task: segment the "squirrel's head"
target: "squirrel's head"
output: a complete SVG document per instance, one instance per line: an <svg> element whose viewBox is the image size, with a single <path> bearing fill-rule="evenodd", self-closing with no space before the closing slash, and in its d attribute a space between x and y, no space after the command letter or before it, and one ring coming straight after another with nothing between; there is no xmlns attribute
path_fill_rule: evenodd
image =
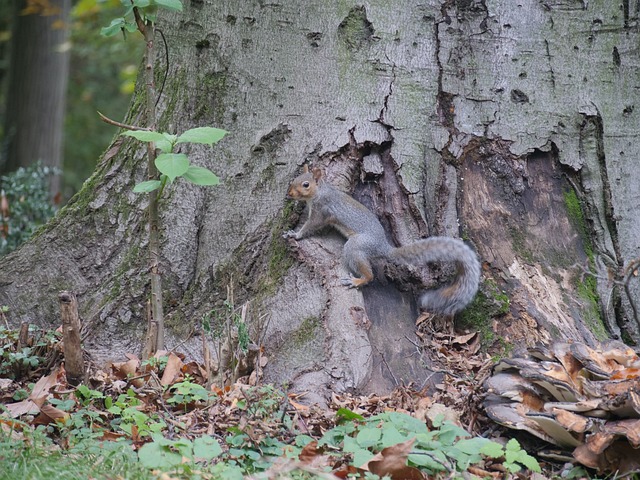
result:
<svg viewBox="0 0 640 480"><path fill-rule="evenodd" d="M310 172L308 165L305 164L303 168L303 173L294 179L289 186L287 193L287 197L296 200L300 200L307 201L312 199L316 195L318 188L318 183L322 176L322 172L318 167L313 167Z"/></svg>

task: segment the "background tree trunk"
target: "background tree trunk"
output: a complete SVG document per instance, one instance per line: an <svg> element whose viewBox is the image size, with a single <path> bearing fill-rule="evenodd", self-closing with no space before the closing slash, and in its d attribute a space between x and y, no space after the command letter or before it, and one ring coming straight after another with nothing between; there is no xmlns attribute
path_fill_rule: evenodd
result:
<svg viewBox="0 0 640 480"><path fill-rule="evenodd" d="M624 3L565 1L529 2L492 1L415 3L411 1L340 3L310 0L283 4L252 2L192 3L183 14L165 17L163 28L171 50L168 64L160 57L157 77L168 67L169 78L159 105L159 128L178 133L193 126L216 125L232 133L213 149L189 147L192 160L219 173L224 185L207 190L180 182L164 202L163 268L170 344L199 355L201 342L191 336L203 315L215 315L232 284L235 306L248 302L252 337L265 346L265 379L314 393L308 399L321 400L330 390L385 391L398 383L434 381L430 367L433 352L418 352L414 338L416 311L410 282L381 282L360 292L339 286L341 239L332 233L288 245L280 235L297 223L299 210L284 200L287 185L306 160L323 166L330 181L351 192L379 215L392 240L400 245L424 235L460 235L475 246L483 263L484 282L477 300L458 320L502 345L522 345L559 338L593 342L610 334L636 342L640 336L632 305L613 280L620 277L622 267L638 256L637 183L638 67L637 7ZM120 137L109 147L92 178L42 234L0 263L0 304L9 304L13 323L28 319L56 325L56 292L64 288L76 291L84 319L91 325L90 349L100 359L139 349L148 290L142 251L147 246L143 218L144 199L130 190L144 176L143 147ZM132 104L128 122L139 122L138 101Z"/></svg>
<svg viewBox="0 0 640 480"><path fill-rule="evenodd" d="M62 162L65 99L69 73L69 39L71 0L53 0L40 4L30 4L25 0L16 0L12 44L11 64L9 68L9 80L5 126L6 149L4 162L0 165L0 173L6 173L39 161L44 165L61 168ZM52 196L60 192L60 177L54 174L51 178L51 190Z"/></svg>

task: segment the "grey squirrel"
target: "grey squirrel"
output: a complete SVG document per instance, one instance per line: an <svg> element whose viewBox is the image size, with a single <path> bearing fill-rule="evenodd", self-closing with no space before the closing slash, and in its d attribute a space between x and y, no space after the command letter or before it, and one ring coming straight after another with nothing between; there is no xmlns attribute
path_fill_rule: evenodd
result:
<svg viewBox="0 0 640 480"><path fill-rule="evenodd" d="M311 170L305 165L302 174L293 180L288 189L287 196L292 199L306 201L308 208L308 218L298 232L291 230L284 234L285 238L303 239L324 227L331 226L340 232L347 240L343 249L343 260L346 267L354 276L340 280L343 285L353 288L361 287L372 281L374 277L371 261L376 258L383 258L394 262L423 265L432 262L453 262L457 264L457 275L452 284L432 290L427 291L421 295L420 304L427 311L445 314L453 314L463 309L473 298L477 292L480 275L480 264L474 251L459 239L448 237L429 237L401 247L394 247L388 242L383 228L377 217L363 205L344 192L340 191L327 182L322 181L322 172L318 167Z"/></svg>

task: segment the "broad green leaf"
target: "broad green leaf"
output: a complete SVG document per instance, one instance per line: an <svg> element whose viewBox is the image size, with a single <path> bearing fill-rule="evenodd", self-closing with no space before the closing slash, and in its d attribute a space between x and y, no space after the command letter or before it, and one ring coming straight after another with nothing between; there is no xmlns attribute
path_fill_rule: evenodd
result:
<svg viewBox="0 0 640 480"><path fill-rule="evenodd" d="M528 454L525 450L523 450L517 440L512 439L505 445L505 464L508 463L512 464L516 462L523 465L529 469L536 472L540 472L540 467L536 459Z"/></svg>
<svg viewBox="0 0 640 480"><path fill-rule="evenodd" d="M455 444L455 447L465 454L474 455L482 453L484 449L491 441L487 439L479 437L474 437L476 438L462 439Z"/></svg>
<svg viewBox="0 0 640 480"><path fill-rule="evenodd" d="M364 449L358 449L353 452L353 465L357 467L361 467L368 462L374 457L374 454L368 450Z"/></svg>
<svg viewBox="0 0 640 480"><path fill-rule="evenodd" d="M504 456L504 450L502 446L498 442L490 441L484 445L481 450L481 453L491 458L498 458Z"/></svg>
<svg viewBox="0 0 640 480"><path fill-rule="evenodd" d="M136 24L132 22L125 22L124 27L125 30L130 33L135 32L139 29L138 28Z"/></svg>
<svg viewBox="0 0 640 480"><path fill-rule="evenodd" d="M162 469L166 469L179 464L182 462L182 456L179 452L172 451L169 445L162 445L158 442L154 441L143 445L138 451L139 462L147 468Z"/></svg>
<svg viewBox="0 0 640 480"><path fill-rule="evenodd" d="M145 181L138 184L133 188L133 192L138 193L147 193L153 191L157 189L161 186L161 182L158 180L148 180L150 181Z"/></svg>
<svg viewBox="0 0 640 480"><path fill-rule="evenodd" d="M155 142L159 141L166 140L163 134L159 132L152 131L138 130L129 130L122 133L122 135L131 137L135 138L140 141L147 142Z"/></svg>
<svg viewBox="0 0 640 480"><path fill-rule="evenodd" d="M184 154L163 153L156 158L155 164L159 171L164 174L172 181L176 178L183 175L189 169L189 161L186 155Z"/></svg>
<svg viewBox="0 0 640 480"><path fill-rule="evenodd" d="M162 139L155 142L155 147L158 149L163 153L170 153L173 149L173 144L166 140L167 139Z"/></svg>
<svg viewBox="0 0 640 480"><path fill-rule="evenodd" d="M308 444L313 441L314 441L314 438L308 435L300 434L295 437L295 445L302 447L306 446Z"/></svg>
<svg viewBox="0 0 640 480"><path fill-rule="evenodd" d="M517 461L523 465L531 471L541 473L541 468L538 462L534 457L530 455L525 451L523 450Z"/></svg>
<svg viewBox="0 0 640 480"><path fill-rule="evenodd" d="M425 422L405 413L395 412L389 412L389 421L395 425L399 430L405 430L409 432L418 433L427 433L428 429Z"/></svg>
<svg viewBox="0 0 640 480"><path fill-rule="evenodd" d="M448 457L455 460L457 467L457 471L466 471L470 464L481 462L482 456L478 454L474 455L470 455L465 453L461 451L455 447L453 447L449 449L448 448L447 453Z"/></svg>
<svg viewBox="0 0 640 480"><path fill-rule="evenodd" d="M450 464L445 454L441 451L424 451L416 450L408 455L408 459L409 463L415 465L427 468L433 471L441 471L448 469L444 466Z"/></svg>
<svg viewBox="0 0 640 480"><path fill-rule="evenodd" d="M510 451L517 451L521 450L521 447L519 443L516 439L512 438L507 443L505 447L505 450Z"/></svg>
<svg viewBox="0 0 640 480"><path fill-rule="evenodd" d="M393 425L387 423L382 426L382 439L381 444L382 448L398 444L408 440L408 436L402 433Z"/></svg>
<svg viewBox="0 0 640 480"><path fill-rule="evenodd" d="M190 165L186 172L183 174L184 178L195 184L200 185L206 186L211 185L215 185L219 184L219 178L212 172L206 168Z"/></svg>
<svg viewBox="0 0 640 480"><path fill-rule="evenodd" d="M470 435L465 430L449 421L444 421L440 428L440 432L438 437L441 442L445 445L453 445L458 438L468 438Z"/></svg>
<svg viewBox="0 0 640 480"><path fill-rule="evenodd" d="M348 437L344 437L343 444L343 451L346 452L354 452L361 449L360 445L358 443L355 438L347 436Z"/></svg>
<svg viewBox="0 0 640 480"><path fill-rule="evenodd" d="M348 409L344 408L341 408L336 411L336 416L340 418L340 420L364 420L364 417Z"/></svg>
<svg viewBox="0 0 640 480"><path fill-rule="evenodd" d="M366 448L376 445L380 439L382 434L381 429L373 427L368 427L360 430L356 437L357 442L361 447Z"/></svg>
<svg viewBox="0 0 640 480"><path fill-rule="evenodd" d="M197 127L183 132L178 138L177 143L185 143L187 142L204 144L208 145L212 145L218 142L228 133L224 130L212 127Z"/></svg>
<svg viewBox="0 0 640 480"><path fill-rule="evenodd" d="M172 144L175 144L178 137L177 135L166 133L168 132L163 132L162 134L165 139Z"/></svg>
<svg viewBox="0 0 640 480"><path fill-rule="evenodd" d="M124 18L116 18L111 21L110 25L101 29L100 33L104 36L109 37L119 33L124 26L125 22Z"/></svg>
<svg viewBox="0 0 640 480"><path fill-rule="evenodd" d="M170 10L177 11L181 11L184 9L180 0L155 0L154 3L159 6Z"/></svg>

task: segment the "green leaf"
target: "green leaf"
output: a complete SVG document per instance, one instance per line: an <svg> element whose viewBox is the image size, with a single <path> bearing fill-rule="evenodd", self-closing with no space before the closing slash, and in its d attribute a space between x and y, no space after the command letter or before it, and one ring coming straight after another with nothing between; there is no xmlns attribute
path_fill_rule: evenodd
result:
<svg viewBox="0 0 640 480"><path fill-rule="evenodd" d="M168 132L163 132L162 134L165 139L172 144L175 144L178 137L177 135L166 133Z"/></svg>
<svg viewBox="0 0 640 480"><path fill-rule="evenodd" d="M382 434L381 429L373 427L368 427L360 430L356 437L357 442L361 447L366 448L376 445L380 439Z"/></svg>
<svg viewBox="0 0 640 480"><path fill-rule="evenodd" d="M405 434L401 433L395 426L387 423L382 426L382 432L381 447L383 448L407 441L409 437Z"/></svg>
<svg viewBox="0 0 640 480"><path fill-rule="evenodd" d="M148 180L150 181L145 181L138 184L133 188L133 193L147 193L153 191L157 189L161 186L161 182L158 180Z"/></svg>
<svg viewBox="0 0 640 480"><path fill-rule="evenodd" d="M182 456L179 452L172 451L169 445L162 445L158 442L153 441L144 445L138 450L138 457L141 464L148 468L155 468L166 469L179 464L182 462Z"/></svg>
<svg viewBox="0 0 640 480"><path fill-rule="evenodd" d="M348 409L344 408L341 408L336 411L336 416L341 420L339 421L348 420L358 420L363 421L364 417Z"/></svg>
<svg viewBox="0 0 640 480"><path fill-rule="evenodd" d="M481 448L481 453L491 458L501 458L504 454L504 450L502 446L498 442L490 441Z"/></svg>
<svg viewBox="0 0 640 480"><path fill-rule="evenodd" d="M442 451L422 451L418 450L409 454L407 458L410 464L426 468L433 472L446 470L445 464L446 466L448 463L448 459Z"/></svg>
<svg viewBox="0 0 640 480"><path fill-rule="evenodd" d="M183 174L184 178L195 184L204 186L215 185L219 184L219 178L212 172L206 168L190 165L186 172Z"/></svg>
<svg viewBox="0 0 640 480"><path fill-rule="evenodd" d="M374 454L368 450L364 449L358 449L353 452L353 465L357 467L361 467L373 458Z"/></svg>
<svg viewBox="0 0 640 480"><path fill-rule="evenodd" d="M164 174L172 181L176 178L183 175L188 170L190 163L187 156L183 154L163 153L156 158L155 164L159 171Z"/></svg>
<svg viewBox="0 0 640 480"><path fill-rule="evenodd" d="M517 451L521 450L521 446L517 440L512 438L507 443L505 447L506 451Z"/></svg>
<svg viewBox="0 0 640 480"><path fill-rule="evenodd" d="M445 445L453 445L458 438L465 438L471 436L465 430L449 421L444 421L440 429L440 433L438 437L441 442Z"/></svg>
<svg viewBox="0 0 640 480"><path fill-rule="evenodd" d="M129 130L122 133L123 136L127 136L135 138L140 141L147 142L156 142L161 141L166 139L162 133L153 131L137 130Z"/></svg>
<svg viewBox="0 0 640 480"><path fill-rule="evenodd" d="M474 437L476 438L462 439L455 444L455 447L465 454L472 455L477 455L483 452L484 447L491 441L484 438L478 437Z"/></svg>
<svg viewBox="0 0 640 480"><path fill-rule="evenodd" d="M423 433L427 433L428 429L425 422L405 413L393 412L389 412L389 421L393 424L400 430L404 430L418 434Z"/></svg>
<svg viewBox="0 0 640 480"><path fill-rule="evenodd" d="M540 467L536 459L528 454L525 450L523 450L517 440L512 439L505 445L505 465L510 464L518 463L535 472L541 472ZM519 471L514 469L513 471Z"/></svg>
<svg viewBox="0 0 640 480"><path fill-rule="evenodd" d="M155 0L154 3L159 6L169 10L177 11L181 11L184 9L180 0Z"/></svg>
<svg viewBox="0 0 640 480"><path fill-rule="evenodd" d="M189 142L210 145L216 144L218 142L228 133L224 130L212 127L197 127L183 132L178 138L177 143L184 143Z"/></svg>
<svg viewBox="0 0 640 480"><path fill-rule="evenodd" d="M541 468L537 460L532 456L527 453L523 450L522 455L518 458L518 462L520 463L530 470L534 472L541 473Z"/></svg>
<svg viewBox="0 0 640 480"><path fill-rule="evenodd" d="M101 29L100 34L107 37L112 36L120 32L123 27L124 29L125 22L124 18L116 18L111 21L110 25Z"/></svg>

